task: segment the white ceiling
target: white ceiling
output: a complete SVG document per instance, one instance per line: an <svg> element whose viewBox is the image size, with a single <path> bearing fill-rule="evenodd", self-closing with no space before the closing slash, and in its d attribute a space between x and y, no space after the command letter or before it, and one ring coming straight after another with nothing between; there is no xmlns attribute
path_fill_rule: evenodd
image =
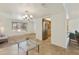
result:
<svg viewBox="0 0 79 59"><path fill-rule="evenodd" d="M52 3L48 4L49 3L44 4L46 3L39 4L41 3L11 3L7 4L9 3L3 3L5 4L0 4L0 13L3 14L1 13L8 15L10 16L8 17L16 18L20 15L23 15L27 9L31 15L32 14L34 17L35 18L44 17L45 16L54 15L60 13L64 10L63 5L58 3L57 4L55 3L50 4Z"/></svg>
<svg viewBox="0 0 79 59"><path fill-rule="evenodd" d="M79 3L70 3L66 4L66 6L67 10L68 8L68 12L70 20L77 18L79 18L79 10L78 6L79 8Z"/></svg>
<svg viewBox="0 0 79 59"><path fill-rule="evenodd" d="M78 9L79 4L77 3L66 3L65 6L65 10L63 5L62 3L3 3L1 4L0 5L0 15L6 16L6 17L14 19L17 19L18 16L25 14L25 11L28 10L30 14L31 14L35 17L33 18L38 18L46 16L49 16L57 14L64 12L67 13L68 11L69 17L70 19L79 17L79 7ZM65 12L65 11L66 8L67 12Z"/></svg>

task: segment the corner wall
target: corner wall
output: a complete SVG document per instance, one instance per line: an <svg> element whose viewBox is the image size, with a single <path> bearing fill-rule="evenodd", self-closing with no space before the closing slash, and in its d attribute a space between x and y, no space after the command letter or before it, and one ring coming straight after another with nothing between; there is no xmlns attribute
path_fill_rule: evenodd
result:
<svg viewBox="0 0 79 59"><path fill-rule="evenodd" d="M58 46L65 48L67 48L68 41L67 36L67 25L65 15L64 13L60 13L62 14L54 15L54 18L52 15L51 26L51 43Z"/></svg>
<svg viewBox="0 0 79 59"><path fill-rule="evenodd" d="M40 40L42 40L42 18L37 18L39 19L35 19L35 28L36 38Z"/></svg>

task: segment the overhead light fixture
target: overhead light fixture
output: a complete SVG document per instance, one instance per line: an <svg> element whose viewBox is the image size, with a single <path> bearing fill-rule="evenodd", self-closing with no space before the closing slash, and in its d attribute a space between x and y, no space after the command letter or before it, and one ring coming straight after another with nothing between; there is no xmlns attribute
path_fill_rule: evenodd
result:
<svg viewBox="0 0 79 59"><path fill-rule="evenodd" d="M30 21L34 18L33 17L28 11L25 11L25 15L21 17L24 19L22 20Z"/></svg>
<svg viewBox="0 0 79 59"><path fill-rule="evenodd" d="M32 14L31 16L30 14L30 18L33 18Z"/></svg>
<svg viewBox="0 0 79 59"><path fill-rule="evenodd" d="M33 21L32 18L33 20L33 15L32 15L27 11L25 11L24 15L19 15L18 18L20 20L24 20L28 22Z"/></svg>

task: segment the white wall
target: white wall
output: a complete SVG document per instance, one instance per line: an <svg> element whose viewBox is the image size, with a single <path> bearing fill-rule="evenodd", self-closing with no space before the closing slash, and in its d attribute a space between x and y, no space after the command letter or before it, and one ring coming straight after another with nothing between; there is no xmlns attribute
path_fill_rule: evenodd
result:
<svg viewBox="0 0 79 59"><path fill-rule="evenodd" d="M65 15L63 12L62 14L54 15L54 17L52 16L51 20L52 18L51 28L51 32L52 30L51 35L51 43L58 46L65 48L67 48L68 40L66 36L67 36L67 28L65 27L67 27Z"/></svg>
<svg viewBox="0 0 79 59"><path fill-rule="evenodd" d="M28 24L27 22L27 31L29 32L33 32L31 33L35 32L34 29L34 23L33 22L29 22Z"/></svg>
<svg viewBox="0 0 79 59"><path fill-rule="evenodd" d="M75 30L79 31L79 18L75 19L69 20L69 24L68 22L69 28L69 32L73 32L73 34Z"/></svg>
<svg viewBox="0 0 79 59"><path fill-rule="evenodd" d="M51 20L52 18L51 23L51 44L53 44L64 48L68 48L67 47L69 40L67 37L67 22L65 16L65 14L64 13L60 13L62 14L54 15L54 18L52 15ZM42 40L42 19L40 17L39 19L35 19L35 26L36 38L39 38L37 39Z"/></svg>
<svg viewBox="0 0 79 59"><path fill-rule="evenodd" d="M0 28L1 26L4 27L4 33L8 34L11 30L11 20L5 17L1 16L0 17Z"/></svg>
<svg viewBox="0 0 79 59"><path fill-rule="evenodd" d="M63 12L62 14L54 15L54 19L53 16L51 18L52 19L52 23L51 24L53 25L51 26L51 33L52 35L51 35L51 43L61 47L67 48L68 41L66 37L67 33L66 23L65 23L66 22L65 16ZM31 25L29 25L29 29L28 30L32 32L35 32L36 33L36 37L37 39L42 40L42 18L35 19L35 22L34 23L31 23ZM0 24L2 23L2 26L4 26L5 27L5 32L10 32L11 31L11 19L6 18L1 16L0 16L0 22L2 22ZM34 27L33 27L34 24ZM29 30L30 29L30 30Z"/></svg>
<svg viewBox="0 0 79 59"><path fill-rule="evenodd" d="M3 16L5 15L0 15L0 27L4 27L4 33L8 35L12 35L13 31L12 30L12 20L14 19L10 19L7 15ZM33 34L34 30L34 24L35 23L31 22L27 24L27 31L26 32L32 32ZM22 31L23 32L24 34L24 31ZM17 34L16 32L15 35ZM6 17L5 18L5 16L6 16Z"/></svg>
<svg viewBox="0 0 79 59"><path fill-rule="evenodd" d="M37 18L39 19L35 19L35 28L36 38L40 40L42 40L42 18Z"/></svg>

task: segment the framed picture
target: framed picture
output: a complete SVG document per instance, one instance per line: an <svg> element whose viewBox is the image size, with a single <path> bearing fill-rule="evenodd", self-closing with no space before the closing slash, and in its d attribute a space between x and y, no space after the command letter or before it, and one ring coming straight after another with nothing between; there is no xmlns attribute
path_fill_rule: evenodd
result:
<svg viewBox="0 0 79 59"><path fill-rule="evenodd" d="M12 30L17 31L27 31L27 23L21 22L12 22Z"/></svg>

